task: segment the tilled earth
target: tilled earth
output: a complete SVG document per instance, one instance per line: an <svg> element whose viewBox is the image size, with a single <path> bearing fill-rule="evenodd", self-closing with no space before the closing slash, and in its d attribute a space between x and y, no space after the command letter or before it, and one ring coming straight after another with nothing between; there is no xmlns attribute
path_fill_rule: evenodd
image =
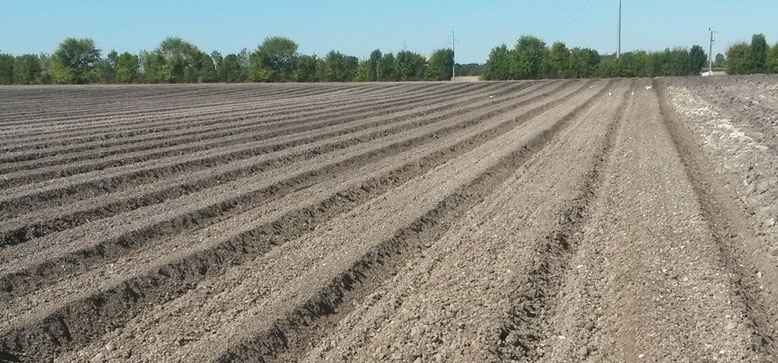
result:
<svg viewBox="0 0 778 363"><path fill-rule="evenodd" d="M0 87L0 361L198 361L406 361L410 362L479 361L778 361L778 77L744 77L452 83Z"/></svg>

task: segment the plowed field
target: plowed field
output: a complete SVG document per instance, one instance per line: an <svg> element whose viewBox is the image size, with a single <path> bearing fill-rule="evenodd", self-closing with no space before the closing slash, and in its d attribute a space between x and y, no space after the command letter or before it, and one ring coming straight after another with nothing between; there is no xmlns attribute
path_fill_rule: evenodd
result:
<svg viewBox="0 0 778 363"><path fill-rule="evenodd" d="M130 362L285 361L770 361L778 359L778 189L778 77L747 77L450 83L0 87L0 361L126 361Z"/></svg>

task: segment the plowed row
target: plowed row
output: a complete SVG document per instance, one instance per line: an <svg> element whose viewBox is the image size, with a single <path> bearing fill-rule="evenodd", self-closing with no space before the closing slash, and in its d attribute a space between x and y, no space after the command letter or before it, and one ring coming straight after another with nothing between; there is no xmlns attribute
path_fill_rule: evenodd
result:
<svg viewBox="0 0 778 363"><path fill-rule="evenodd" d="M742 285L755 277L737 264L750 258L729 247L726 236L749 228L732 221L749 221L726 204L732 193L704 187L718 176L695 145L695 131L685 127L664 92L665 85L651 80L561 80L483 83L331 84L0 88L0 361L384 361L713 360L765 359L776 355L769 305L777 301L770 286L757 291Z"/></svg>

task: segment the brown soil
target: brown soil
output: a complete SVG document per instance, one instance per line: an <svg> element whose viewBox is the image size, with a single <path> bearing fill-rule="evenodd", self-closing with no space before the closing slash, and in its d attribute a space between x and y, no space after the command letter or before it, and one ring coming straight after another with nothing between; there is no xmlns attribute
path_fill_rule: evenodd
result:
<svg viewBox="0 0 778 363"><path fill-rule="evenodd" d="M456 83L0 87L0 361L418 361L773 361L778 359L778 202L778 78L765 76L739 77Z"/></svg>

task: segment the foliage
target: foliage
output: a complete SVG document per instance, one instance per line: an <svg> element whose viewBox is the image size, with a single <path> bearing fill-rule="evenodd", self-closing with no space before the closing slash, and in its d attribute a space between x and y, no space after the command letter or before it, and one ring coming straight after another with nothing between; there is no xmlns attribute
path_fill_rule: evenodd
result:
<svg viewBox="0 0 778 363"><path fill-rule="evenodd" d="M774 73L778 73L778 43L777 43L768 50L766 57L766 67L767 72Z"/></svg>
<svg viewBox="0 0 778 363"><path fill-rule="evenodd" d="M700 45L693 45L689 51L690 65L690 74L699 74L701 70L707 64L708 57Z"/></svg>
<svg viewBox="0 0 778 363"><path fill-rule="evenodd" d="M430 57L427 68L426 77L428 80L443 81L452 79L452 72L454 65L454 51L451 49L441 49L434 51Z"/></svg>
<svg viewBox="0 0 778 363"><path fill-rule="evenodd" d="M416 81L424 79L425 70L427 63L425 57L420 54L409 51L399 51L395 58L395 80L404 81Z"/></svg>
<svg viewBox="0 0 778 363"><path fill-rule="evenodd" d="M726 52L727 64L727 74L747 74L752 72L752 65L751 48L746 42L739 42L729 47Z"/></svg>
<svg viewBox="0 0 778 363"><path fill-rule="evenodd" d="M565 77L570 67L570 52L564 42L555 42L548 53L547 62L548 78L560 78Z"/></svg>
<svg viewBox="0 0 778 363"><path fill-rule="evenodd" d="M319 81L319 69L324 66L320 63L324 62L315 55L302 55L297 58L296 68L294 74L294 81L299 82L315 82Z"/></svg>
<svg viewBox="0 0 778 363"><path fill-rule="evenodd" d="M570 57L569 69L565 76L568 78L588 78L593 77L597 74L598 65L600 61L600 56L598 52L592 49L586 48L576 48L571 48Z"/></svg>
<svg viewBox="0 0 778 363"><path fill-rule="evenodd" d="M378 81L393 81L397 80L397 73L395 65L395 57L393 53L387 53L383 55L381 61L377 67L376 76Z"/></svg>
<svg viewBox="0 0 778 363"><path fill-rule="evenodd" d="M93 40L88 38L76 39L78 38L66 38L59 46L53 57L50 72L55 83L74 83L79 84L93 82L96 78L95 68L100 60L100 50L96 48Z"/></svg>
<svg viewBox="0 0 778 363"><path fill-rule="evenodd" d="M764 34L754 34L751 41L750 48L750 69L751 73L755 73L764 72L766 67L766 59L768 47Z"/></svg>
<svg viewBox="0 0 778 363"><path fill-rule="evenodd" d="M320 78L322 81L333 82L345 82L352 81L356 73L359 61L356 57L348 56L336 51L330 51L325 57L322 65Z"/></svg>
<svg viewBox="0 0 778 363"><path fill-rule="evenodd" d="M474 63L470 63L466 64L456 64L456 76L480 76L483 72L484 68L484 64Z"/></svg>
<svg viewBox="0 0 778 363"><path fill-rule="evenodd" d="M13 56L9 54L0 54L0 84L12 84L14 80L14 64L15 60Z"/></svg>
<svg viewBox="0 0 778 363"><path fill-rule="evenodd" d="M161 76L163 82L176 83L183 82L190 83L198 81L201 65L200 51L192 44L176 37L171 37L164 40L154 52L160 56L162 61Z"/></svg>
<svg viewBox="0 0 778 363"><path fill-rule="evenodd" d="M513 69L513 74L516 78L523 79L535 79L545 77L544 62L546 56L547 50L543 41L536 37L529 35L521 36L517 43L515 57L515 66Z"/></svg>
<svg viewBox="0 0 778 363"><path fill-rule="evenodd" d="M523 35L512 49L503 44L492 49L485 64L454 64L453 51L449 49L436 49L427 60L422 54L406 51L391 53L376 49L360 62L357 58L333 50L323 57L297 54L298 45L290 39L282 37L268 37L252 53L244 47L240 52L224 56L216 50L208 54L180 38L166 38L153 52L142 51L137 55L112 51L102 58L92 39L66 38L58 47L54 54L0 55L0 84L94 83L114 83L245 82L249 80L263 82L316 82L449 80L454 66L458 76L478 75L485 80L557 78L685 76L697 74L706 67L708 59L704 49L698 45L687 48L674 48L654 52L638 51L626 52L617 57L613 54L602 55L589 48L569 48L564 42L554 42L549 48L544 41L532 35ZM778 72L778 44L769 48L763 34L754 34L750 43L741 42L733 45L723 54L716 54L714 66L726 66L729 74L746 74L758 72Z"/></svg>
<svg viewBox="0 0 778 363"><path fill-rule="evenodd" d="M157 52L144 52L142 57L143 73L144 81L148 83L161 83L169 81L165 67L165 61L163 55Z"/></svg>
<svg viewBox="0 0 778 363"><path fill-rule="evenodd" d="M221 63L220 72L220 80L229 83L242 82L248 78L244 78L244 74L240 62L238 55L234 54L227 54Z"/></svg>
<svg viewBox="0 0 778 363"><path fill-rule="evenodd" d="M97 82L104 83L115 83L115 73L116 61L118 56L117 52L112 50L106 57L107 58L102 59L97 63L95 71L96 77Z"/></svg>
<svg viewBox="0 0 778 363"><path fill-rule="evenodd" d="M138 56L125 52L117 57L116 63L115 80L119 83L133 83L138 81L140 64Z"/></svg>
<svg viewBox="0 0 778 363"><path fill-rule="evenodd" d="M199 57L199 62L197 63L198 69L197 76L198 74L198 82L205 83L211 82L215 82L219 81L217 70L214 62L211 56L204 52L200 52Z"/></svg>
<svg viewBox="0 0 778 363"><path fill-rule="evenodd" d="M726 65L726 59L724 55L720 53L719 53L717 54L716 54L713 65L715 67L722 67Z"/></svg>
<svg viewBox="0 0 778 363"><path fill-rule="evenodd" d="M252 80L263 82L287 82L292 81L296 62L298 45L290 39L276 36L267 38L264 41L250 57L250 75Z"/></svg>
<svg viewBox="0 0 778 363"><path fill-rule="evenodd" d="M41 63L39 57L33 54L28 54L19 56L14 59L13 70L13 82L16 84L30 84L41 83L42 81L41 77L42 69Z"/></svg>
<svg viewBox="0 0 778 363"><path fill-rule="evenodd" d="M512 64L511 59L513 58L505 43L492 49L488 59L484 67L484 71L481 76L482 79L487 80L502 80L513 79L512 74Z"/></svg>

